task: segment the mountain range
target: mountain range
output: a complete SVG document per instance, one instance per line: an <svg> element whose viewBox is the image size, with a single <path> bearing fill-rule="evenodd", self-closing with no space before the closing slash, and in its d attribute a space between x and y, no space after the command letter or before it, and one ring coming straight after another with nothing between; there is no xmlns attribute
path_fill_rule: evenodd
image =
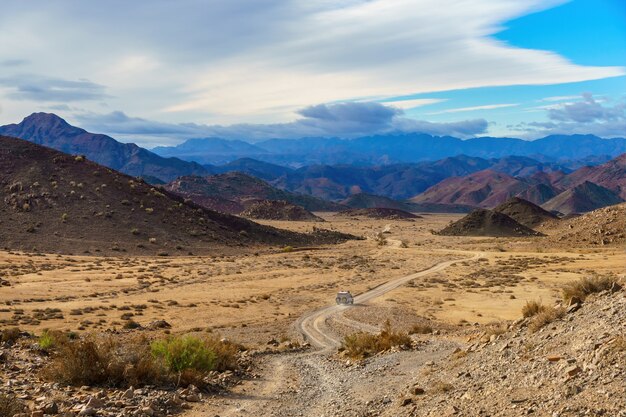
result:
<svg viewBox="0 0 626 417"><path fill-rule="evenodd" d="M463 141L455 138L423 135L401 135L375 136L350 140L327 138L288 140L271 140L254 144L217 138L190 140L178 146L155 149L155 153L132 144L125 144L105 135L91 133L71 125L54 114L34 113L20 123L0 127L0 134L10 135L71 154L85 155L88 159L132 176L141 177L154 184L164 184L166 188L207 207L230 213L240 213L251 200L285 200L313 211L336 210L347 207L371 207L379 205L416 211L466 211L472 207L492 208L511 197L516 196L563 213L596 207L606 202L619 202L626 198L626 139L602 139L591 135L551 136L531 142L507 138L478 138ZM218 154L226 163L219 165L204 165L174 157L191 158ZM307 160L338 160L341 164L316 164L297 167L299 155L306 155ZM268 162L267 159L284 160L284 165ZM250 154L263 160L240 156ZM391 163L398 160L409 160L413 162ZM382 163L370 165L375 160Z"/></svg>
<svg viewBox="0 0 626 417"><path fill-rule="evenodd" d="M154 152L162 156L175 157L204 164L223 164L244 157L251 158L287 166L352 164L350 165L384 165L395 163L430 161L458 155L464 155L485 158L499 158L510 155L527 156L544 161L556 161L581 160L585 158L593 158L603 162L626 151L626 138L603 139L593 135L553 135L532 141L513 138L482 137L465 140L447 136L434 136L423 134L412 133L370 136L353 139L323 138L273 139L251 144L241 141L231 141L217 138L193 139L176 146L153 148Z"/></svg>

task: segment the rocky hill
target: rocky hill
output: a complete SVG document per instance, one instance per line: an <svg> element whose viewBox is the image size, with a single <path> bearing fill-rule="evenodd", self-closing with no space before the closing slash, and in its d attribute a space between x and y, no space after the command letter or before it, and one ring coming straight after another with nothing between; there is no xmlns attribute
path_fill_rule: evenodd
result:
<svg viewBox="0 0 626 417"><path fill-rule="evenodd" d="M484 170L462 177L454 177L444 180L428 189L421 194L410 199L411 202L420 203L461 204L480 207L490 208L502 203L509 198L525 191L531 184L521 179L515 178L510 175L490 170Z"/></svg>
<svg viewBox="0 0 626 417"><path fill-rule="evenodd" d="M578 247L615 245L622 246L626 244L626 203L615 205L595 210L586 214L562 221L556 225L553 229L546 231L549 235L548 241L569 247Z"/></svg>
<svg viewBox="0 0 626 417"><path fill-rule="evenodd" d="M501 332L478 331L467 339L467 343L446 360L432 364L428 372L413 376L411 382L399 404L384 415L405 416L516 416L528 415L573 417L588 415L621 417L626 409L626 392L624 384L626 377L626 342L624 331L626 324L626 299L624 290L615 288L586 298L584 303L565 304L554 307L554 316L545 315L546 325L537 331L531 324L536 317L524 318L503 326Z"/></svg>
<svg viewBox="0 0 626 417"><path fill-rule="evenodd" d="M541 233L535 231L519 223L515 220L505 214L495 211L484 209L478 209L459 220L454 222L438 232L439 235L452 236L480 236L503 237L537 236L541 236Z"/></svg>
<svg viewBox="0 0 626 417"><path fill-rule="evenodd" d="M204 175L208 173L206 169L197 163L189 162L176 158L164 158L134 144L121 143L106 135L90 133L80 128L72 126L61 118L53 114L43 113L34 113L24 119L21 123L8 125L0 127L0 135L20 138L34 143L52 148L68 154L85 155L88 159L105 166L132 176L148 178L152 177L166 182L183 175Z"/></svg>
<svg viewBox="0 0 626 417"><path fill-rule="evenodd" d="M505 214L515 220L519 223L530 228L533 228L540 225L558 220L557 216L530 202L518 197L513 197L492 210Z"/></svg>
<svg viewBox="0 0 626 417"><path fill-rule="evenodd" d="M259 179L246 174L235 172L205 177L193 176L187 176L176 179L165 186L166 189L192 200L199 204L203 204L204 199L208 197L229 200L246 206L246 201L271 200L277 201L282 200L301 206L310 211L337 211L346 208L338 204L326 201L307 195L302 195L278 189Z"/></svg>
<svg viewBox="0 0 626 417"><path fill-rule="evenodd" d="M558 212L565 214L578 213L583 213L607 206L616 204L625 201L612 191L608 189L588 181L585 182L565 191L544 203L542 206L546 210Z"/></svg>
<svg viewBox="0 0 626 417"><path fill-rule="evenodd" d="M555 185L561 188L571 188L588 181L608 189L622 198L626 200L626 153L625 153L601 165L595 166L586 166L581 168L562 178L555 182Z"/></svg>
<svg viewBox="0 0 626 417"><path fill-rule="evenodd" d="M66 253L171 255L192 253L210 253L223 248L240 246L312 244L318 237L290 232L260 225L245 219L218 213L188 202L164 190L157 189L143 182L87 160L80 156L69 155L16 138L0 137L0 245L5 249ZM322 240L333 241L333 236L324 236Z"/></svg>
<svg viewBox="0 0 626 417"><path fill-rule="evenodd" d="M323 222L324 220L303 208L285 201L262 200L251 204L245 210L241 212L241 216L253 219L266 220L301 221L306 221Z"/></svg>

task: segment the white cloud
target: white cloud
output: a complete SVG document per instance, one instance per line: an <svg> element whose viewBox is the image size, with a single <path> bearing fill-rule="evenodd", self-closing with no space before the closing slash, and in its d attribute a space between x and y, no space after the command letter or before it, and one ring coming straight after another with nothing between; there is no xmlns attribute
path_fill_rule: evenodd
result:
<svg viewBox="0 0 626 417"><path fill-rule="evenodd" d="M564 83L623 75L624 68L577 65L553 52L518 48L492 38L506 21L563 3L559 0L349 0L338 1L282 0L154 0L87 2L73 0L29 1L7 0L0 15L0 61L7 63L2 72L19 69L20 73L43 74L54 80L87 80L105 88L108 96L104 103L144 117L172 122L195 120L210 123L273 123L291 121L295 110L314 104L356 100L363 97L395 97L418 93L488 86ZM6 106L3 121L12 121L40 105L37 101L17 102L1 92L0 96ZM92 112L100 112L103 102L80 103Z"/></svg>
<svg viewBox="0 0 626 417"><path fill-rule="evenodd" d="M411 99L403 100L385 101L381 101L381 103L386 105L396 107L405 110L407 110L419 107L442 102L446 101L446 99L423 98L425 99Z"/></svg>
<svg viewBox="0 0 626 417"><path fill-rule="evenodd" d="M489 110L503 108L519 106L519 103L505 103L501 104L494 104L477 106L458 108L449 109L436 112L426 113L429 115L445 114L450 113L465 112L485 110Z"/></svg>

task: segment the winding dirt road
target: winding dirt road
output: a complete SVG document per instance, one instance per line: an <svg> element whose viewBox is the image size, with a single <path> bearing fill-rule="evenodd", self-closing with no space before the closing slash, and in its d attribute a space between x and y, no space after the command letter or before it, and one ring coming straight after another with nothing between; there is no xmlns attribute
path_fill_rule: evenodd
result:
<svg viewBox="0 0 626 417"><path fill-rule="evenodd" d="M331 305L306 314L296 322L297 330L317 349L307 353L292 353L269 356L262 362L261 379L248 381L228 396L219 398L215 403L209 404L185 414L186 417L212 417L217 415L221 417L266 416L284 417L301 416L347 416L368 415L374 400L387 392L390 396L406 384L407 375L413 374L428 361L439 360L452 352L456 345L443 341L433 343L418 355L405 354L383 356L369 364L372 369L356 367L346 368L337 361L329 360L329 355L341 345L341 341L328 324L330 317L350 327L369 332L379 331L376 327L344 317L341 313L352 306ZM373 300L415 279L439 272L456 263L476 259L484 255L479 252L472 252L474 256L439 263L427 269L405 276L393 279L355 297L355 303L360 304ZM398 369L393 372L386 372L390 369Z"/></svg>
<svg viewBox="0 0 626 417"><path fill-rule="evenodd" d="M301 317L296 324L298 331L315 347L319 349L317 353L327 353L337 348L341 345L341 341L335 336L327 325L327 322L332 316L352 307L341 305L334 305L316 310ZM437 264L427 269L405 276L394 279L376 287L355 297L355 304L362 304L379 297L409 282L409 281L442 271L455 263L477 259L484 255L482 252L475 252L473 257L468 258L446 261ZM366 331L371 331L371 326L368 326L357 326ZM349 322L357 323L351 320Z"/></svg>

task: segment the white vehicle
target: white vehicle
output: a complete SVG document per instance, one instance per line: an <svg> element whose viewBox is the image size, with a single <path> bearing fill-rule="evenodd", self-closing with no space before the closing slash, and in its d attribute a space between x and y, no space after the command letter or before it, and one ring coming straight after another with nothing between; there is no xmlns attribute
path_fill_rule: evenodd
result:
<svg viewBox="0 0 626 417"><path fill-rule="evenodd" d="M354 304L354 298L350 292L348 291L341 291L337 293L336 299L336 303L339 305L350 305Z"/></svg>

